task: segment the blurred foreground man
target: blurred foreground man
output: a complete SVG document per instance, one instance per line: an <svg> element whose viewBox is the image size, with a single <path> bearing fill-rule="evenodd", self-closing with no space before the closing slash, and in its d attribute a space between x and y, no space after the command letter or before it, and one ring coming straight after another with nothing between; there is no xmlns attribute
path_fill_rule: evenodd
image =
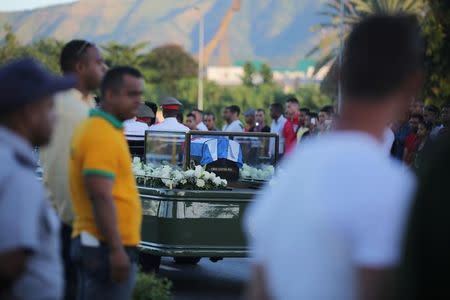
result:
<svg viewBox="0 0 450 300"><path fill-rule="evenodd" d="M53 96L56 92L72 88L76 83L73 77L54 77L33 60L27 59L8 64L0 70L0 158L2 165L0 173L0 299L63 299L63 272L60 254L60 245L59 236L60 224L55 212L50 208L44 187L38 180L35 171L37 166L33 154L33 146L43 146L49 142L56 118Z"/></svg>
<svg viewBox="0 0 450 300"><path fill-rule="evenodd" d="M385 125L397 118L398 113L407 109L410 100L418 91L422 76L422 48L417 20L413 17L403 16L373 16L356 25L346 43L341 74L344 97L341 120L335 131L320 139L312 140L298 151L284 166L283 173L251 210L246 221L248 233L254 250L256 260L250 294L252 299L343 299L391 299L393 271L399 261L399 250L405 221L414 187L413 176L397 162L387 157L383 145ZM303 169L310 172L298 172Z"/></svg>
<svg viewBox="0 0 450 300"><path fill-rule="evenodd" d="M123 121L136 117L142 96L144 84L142 74L135 69L128 67L117 67L107 72L101 86L102 99L98 110L91 110L89 118L77 130L72 141L70 168L70 185L75 216L71 254L78 269L79 278L78 299L84 300L99 299L130 299L134 287L137 269L137 246L140 241L140 234L142 213L140 201L131 165L131 157L124 134Z"/></svg>
<svg viewBox="0 0 450 300"><path fill-rule="evenodd" d="M41 161L44 172L44 182L49 190L51 202L62 222L61 234L62 246L62 254L65 271L65 299L75 299L76 279L75 269L70 259L70 244L72 231L73 213L68 176L68 165L71 139L75 130L88 116L89 110L95 107L95 102L92 95L99 88L106 69L104 62L98 49L95 45L83 40L72 40L64 46L60 56L60 66L63 74L71 74L77 78L77 86L56 96L55 106L58 116L53 136L48 146L40 150Z"/></svg>

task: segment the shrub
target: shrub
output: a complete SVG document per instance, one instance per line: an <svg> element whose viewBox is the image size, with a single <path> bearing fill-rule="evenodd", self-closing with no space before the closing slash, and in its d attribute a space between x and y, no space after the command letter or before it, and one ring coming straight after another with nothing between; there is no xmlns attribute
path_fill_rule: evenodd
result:
<svg viewBox="0 0 450 300"><path fill-rule="evenodd" d="M133 300L167 300L171 299L171 293L172 283L166 278L159 278L154 274L147 274L139 272L137 276L136 284L134 289L133 296Z"/></svg>

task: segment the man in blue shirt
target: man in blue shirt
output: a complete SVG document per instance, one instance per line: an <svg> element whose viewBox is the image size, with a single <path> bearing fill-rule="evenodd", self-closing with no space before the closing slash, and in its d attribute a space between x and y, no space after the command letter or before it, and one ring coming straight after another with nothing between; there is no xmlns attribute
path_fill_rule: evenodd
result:
<svg viewBox="0 0 450 300"><path fill-rule="evenodd" d="M0 173L0 299L61 299L63 294L63 272L60 255L59 232L59 221L54 211L49 206L46 191L35 175L36 164L32 146L43 146L49 142L56 117L53 102L53 95L57 92L72 88L76 81L70 77L58 77L52 75L32 59L25 59L8 64L0 69L0 160L2 164Z"/></svg>

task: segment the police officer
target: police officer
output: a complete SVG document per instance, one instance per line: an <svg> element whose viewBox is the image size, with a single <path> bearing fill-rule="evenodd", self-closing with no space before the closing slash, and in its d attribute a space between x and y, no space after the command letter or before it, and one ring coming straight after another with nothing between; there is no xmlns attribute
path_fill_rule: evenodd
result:
<svg viewBox="0 0 450 300"><path fill-rule="evenodd" d="M163 113L164 121L158 124L154 125L149 128L150 131L161 131L182 132L188 132L189 128L178 122L176 117L180 110L182 105L178 100L172 97L165 97L161 102L161 106Z"/></svg>
<svg viewBox="0 0 450 300"><path fill-rule="evenodd" d="M56 118L52 95L58 92L75 87L75 79L71 77L61 77L53 76L40 65L31 59L24 59L8 64L0 69L0 160L2 164L0 173L0 299L61 299L63 295L63 269L60 256L59 231L59 221L54 211L50 208L43 185L38 180L36 174L36 163L33 153L33 146L43 146L49 142Z"/></svg>

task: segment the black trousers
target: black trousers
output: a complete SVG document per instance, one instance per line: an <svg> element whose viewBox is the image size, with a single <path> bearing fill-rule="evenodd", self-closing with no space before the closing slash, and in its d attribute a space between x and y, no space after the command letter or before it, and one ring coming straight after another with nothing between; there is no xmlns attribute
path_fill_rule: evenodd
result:
<svg viewBox="0 0 450 300"><path fill-rule="evenodd" d="M77 282L77 274L76 267L71 258L71 245L72 237L71 239L72 231L72 227L63 223L62 222L61 231L61 244L62 256L64 268L65 281L64 298L66 300L76 300Z"/></svg>

